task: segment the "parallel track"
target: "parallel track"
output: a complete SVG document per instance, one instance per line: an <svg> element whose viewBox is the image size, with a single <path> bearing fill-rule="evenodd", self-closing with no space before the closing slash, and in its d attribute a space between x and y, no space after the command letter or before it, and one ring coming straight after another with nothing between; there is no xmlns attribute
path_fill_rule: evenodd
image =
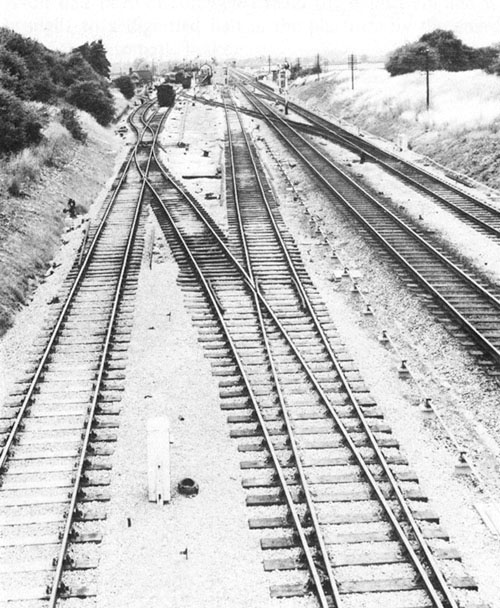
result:
<svg viewBox="0 0 500 608"><path fill-rule="evenodd" d="M348 209L405 270L414 278L416 283L432 296L434 304L438 304L472 341L488 359L497 365L500 360L500 298L492 290L470 272L464 270L448 256L431 244L425 235L420 234L405 220L399 217L387 207L383 201L378 200L337 166L313 143L307 139L243 86L244 94L253 107L260 110L263 116L285 144L326 188L334 204L341 204Z"/></svg>
<svg viewBox="0 0 500 608"><path fill-rule="evenodd" d="M104 504L110 499L105 487L109 484L109 458L112 453L127 349L132 322L133 302L141 259L139 228L144 190L139 166L147 166L154 138L145 126L152 120L152 104L147 103L134 112L130 120L137 140L122 167L114 189L58 296L60 302L42 336L35 344L32 367L27 378L0 411L2 425L0 463L0 598L13 606L28 600L39 600L40 606L53 608L64 598L93 596L97 592L91 582L96 563L94 545L100 543L102 522L105 518Z"/></svg>
<svg viewBox="0 0 500 608"><path fill-rule="evenodd" d="M496 242L500 242L500 208L494 206L475 196L450 180L441 179L424 168L378 147L364 138L350 132L339 125L325 119L295 103L289 102L288 106L290 110L307 120L315 129L309 132L314 135L322 136L359 154L363 154L367 160L371 160L424 194L430 196L439 204L450 211L466 223L481 233L493 238ZM268 87L250 79L241 72L237 74L257 88L271 101L277 101L284 103L283 98ZM299 127L307 132L307 126Z"/></svg>
<svg viewBox="0 0 500 608"><path fill-rule="evenodd" d="M321 606L349 604L362 594L367 606L380 606L380 601L399 598L400 607L457 606L447 584L476 588L469 578L444 580L429 544L446 537L440 529L428 524L436 518L420 507L425 500L381 417L305 272L300 267L300 257L284 227L272 195L245 135L227 118L232 141L227 155L235 161L226 165L230 214L230 233L226 241L190 194L157 162L152 162L147 179L150 201L182 270L179 278L215 373L220 376L222 407L230 412L231 435L239 441L239 450L255 459L242 462L242 468L253 475L242 480L249 493L246 503L258 512L250 521L251 527L272 531L261 543L270 556L264 564L277 580L271 591L277 597L310 594L311 590ZM297 583L279 583L281 571L295 571ZM358 577L342 579L342 567L358 567ZM454 559L452 552L442 551L441 557ZM384 575L384 567L390 569L393 576Z"/></svg>

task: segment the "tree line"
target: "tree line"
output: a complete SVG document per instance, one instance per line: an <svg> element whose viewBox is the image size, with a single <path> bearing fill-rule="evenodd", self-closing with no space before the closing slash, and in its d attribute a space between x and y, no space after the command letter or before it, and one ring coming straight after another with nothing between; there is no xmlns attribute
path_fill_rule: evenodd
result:
<svg viewBox="0 0 500 608"><path fill-rule="evenodd" d="M110 124L115 111L109 83L110 66L103 43L99 40L76 47L69 53L53 51L33 39L27 38L7 28L0 28L0 153L14 152L41 140L44 119L41 111L35 111L29 101L62 105L62 120L76 138L83 139L72 106L87 111L102 125Z"/></svg>
<svg viewBox="0 0 500 608"><path fill-rule="evenodd" d="M426 69L433 70L462 71L466 70L481 69L491 73L500 74L500 45L495 45L475 48L465 45L452 31L437 29L423 35L415 42L404 45L394 50L389 57L385 65L386 70L393 76Z"/></svg>

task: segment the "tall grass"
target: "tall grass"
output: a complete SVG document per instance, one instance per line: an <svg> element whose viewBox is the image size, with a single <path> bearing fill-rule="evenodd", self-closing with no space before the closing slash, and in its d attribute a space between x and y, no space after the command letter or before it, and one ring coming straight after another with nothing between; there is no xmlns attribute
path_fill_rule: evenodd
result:
<svg viewBox="0 0 500 608"><path fill-rule="evenodd" d="M5 182L8 192L13 196L19 196L23 193L23 189L40 179L44 167L60 167L72 157L71 137L67 130L59 123L51 122L44 132L44 138L40 144L25 149L13 156L0 162L0 171L5 177Z"/></svg>
<svg viewBox="0 0 500 608"><path fill-rule="evenodd" d="M355 89L351 89L350 73L346 70L329 72L318 81L307 81L303 86L299 80L292 92L298 100L313 109L320 110L352 123L367 131L395 142L400 133L406 134L412 148L416 151L432 157L439 162L496 188L500 188L500 159L498 154L500 133L500 77L477 70L462 72L435 71L430 73L430 108L427 112L425 73L419 72L393 77L380 68L360 70L355 73Z"/></svg>
<svg viewBox="0 0 500 608"><path fill-rule="evenodd" d="M435 71L430 74L430 93L431 101L429 113L426 108L426 96L425 73L419 72L392 77L383 69L361 70L355 74L355 90L351 89L350 74L346 71L330 72L324 80L309 83L305 86L296 88L297 96L302 99L308 99L310 103L326 102L330 110L339 113L340 117L353 119L357 116L369 114L375 119L383 121L390 119L404 123L410 128L417 125L451 131L475 130L481 128L490 128L492 124L500 124L500 77L477 70L462 72Z"/></svg>

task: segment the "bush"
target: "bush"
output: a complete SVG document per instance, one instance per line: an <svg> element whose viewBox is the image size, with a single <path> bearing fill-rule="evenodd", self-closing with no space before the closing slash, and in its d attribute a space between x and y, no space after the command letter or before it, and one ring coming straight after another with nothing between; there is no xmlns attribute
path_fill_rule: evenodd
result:
<svg viewBox="0 0 500 608"><path fill-rule="evenodd" d="M0 46L0 83L2 87L13 92L19 97L24 99L28 96L29 88L27 85L27 76L28 72L24 60L18 54L8 50L7 48Z"/></svg>
<svg viewBox="0 0 500 608"><path fill-rule="evenodd" d="M15 176L13 176L10 180L10 182L8 186L8 192L11 196L15 197L19 197L21 194L21 187L20 180Z"/></svg>
<svg viewBox="0 0 500 608"><path fill-rule="evenodd" d="M87 134L82 127L77 117L74 109L70 108L62 108L60 112L60 116L61 124L68 130L72 137L76 140L84 143L87 138Z"/></svg>
<svg viewBox="0 0 500 608"><path fill-rule="evenodd" d="M120 76L113 81L114 85L116 86L126 99L130 99L134 96L135 92L134 84L129 76Z"/></svg>
<svg viewBox="0 0 500 608"><path fill-rule="evenodd" d="M109 64L104 46L101 40L85 44L70 53L64 53L53 51L36 41L25 37L7 28L0 27L0 154L13 153L41 140L42 119L39 110L31 111L25 102L57 103L65 99L68 103L88 112L102 125L108 125L114 116L114 107L107 77L109 73ZM75 114L66 110L61 113L61 122L76 140L85 141L86 135Z"/></svg>
<svg viewBox="0 0 500 608"><path fill-rule="evenodd" d="M17 151L33 143L39 143L42 138L42 124L31 110L11 92L0 88L0 153L9 153Z"/></svg>
<svg viewBox="0 0 500 608"><path fill-rule="evenodd" d="M70 103L92 115L101 125L105 126L109 124L114 116L114 106L113 101L108 91L102 84L95 81L83 81L71 85L66 95L66 100Z"/></svg>

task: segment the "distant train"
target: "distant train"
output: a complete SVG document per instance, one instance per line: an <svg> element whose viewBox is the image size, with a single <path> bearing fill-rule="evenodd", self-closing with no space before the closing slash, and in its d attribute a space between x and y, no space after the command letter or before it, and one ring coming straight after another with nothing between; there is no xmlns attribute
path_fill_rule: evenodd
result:
<svg viewBox="0 0 500 608"><path fill-rule="evenodd" d="M161 84L156 87L157 91L157 97L158 103L160 107L170 107L174 105L176 95L175 90L173 86L169 84Z"/></svg>

